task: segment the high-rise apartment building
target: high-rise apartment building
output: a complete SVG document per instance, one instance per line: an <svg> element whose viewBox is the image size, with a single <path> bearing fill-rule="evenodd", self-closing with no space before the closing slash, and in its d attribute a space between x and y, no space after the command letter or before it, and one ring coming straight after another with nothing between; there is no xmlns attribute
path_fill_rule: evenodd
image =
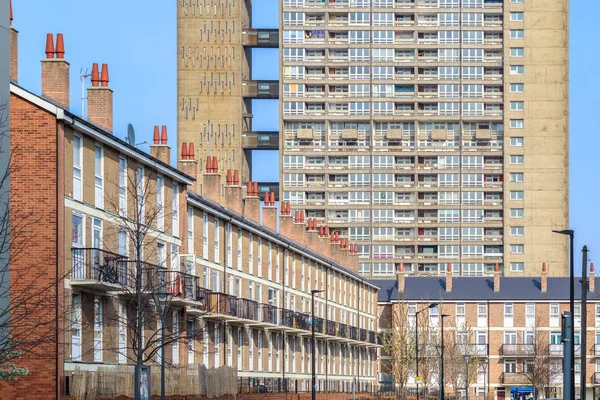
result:
<svg viewBox="0 0 600 400"><path fill-rule="evenodd" d="M490 274L498 263L506 275L539 275L542 262L550 262L555 275L567 274L567 239L551 231L568 227L568 0L283 0L281 26L281 191L281 197L342 236L358 243L362 260L358 272L373 277L392 277L401 264L406 272L440 274L450 262L454 273L469 277Z"/></svg>
<svg viewBox="0 0 600 400"><path fill-rule="evenodd" d="M252 99L272 99L278 97L278 81L252 81L252 48L273 48L278 46L278 29L251 30L252 7L250 2L231 0L186 0L177 2L178 50L178 154L181 154L183 142L188 143L199 160L204 160L207 156L216 157L221 168L240 171L241 182L245 183L251 180L252 150L278 150L277 132L252 132ZM203 184L202 173L204 167L201 161L198 165L199 184Z"/></svg>

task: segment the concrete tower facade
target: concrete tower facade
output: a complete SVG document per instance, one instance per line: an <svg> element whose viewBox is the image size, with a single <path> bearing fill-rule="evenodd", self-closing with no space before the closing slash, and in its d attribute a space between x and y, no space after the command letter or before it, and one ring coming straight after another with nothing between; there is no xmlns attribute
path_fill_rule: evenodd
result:
<svg viewBox="0 0 600 400"><path fill-rule="evenodd" d="M550 270L556 275L567 275L567 239L551 231L568 227L568 0L284 0L281 18L281 173L281 198L342 237L358 243L362 261L358 271L366 276L392 278L397 270L421 274L442 274L449 262L455 275L476 276L491 274L498 264L505 275L539 275L543 261L554 264Z"/></svg>

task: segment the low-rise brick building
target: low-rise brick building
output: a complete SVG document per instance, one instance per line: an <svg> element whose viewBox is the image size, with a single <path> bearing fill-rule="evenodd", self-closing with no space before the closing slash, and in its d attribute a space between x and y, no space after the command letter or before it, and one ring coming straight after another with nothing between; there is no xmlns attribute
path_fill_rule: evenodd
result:
<svg viewBox="0 0 600 400"><path fill-rule="evenodd" d="M538 394L548 397L562 397L562 374L563 344L561 340L561 315L569 309L569 278L548 277L548 270L544 264L541 277L501 277L498 271L491 277L453 277L450 271L443 277L413 277L400 272L396 281L372 281L381 288L378 299L380 332L384 335L393 326L402 332L407 332L404 345L411 364L403 382L407 390L415 391L415 340L417 328L421 351L419 357L419 375L424 379L424 369L429 368L429 381L420 383L421 390L438 391L439 347L441 343L441 317L445 318L444 335L446 342L444 371L448 373L445 380L446 395L458 391L464 395L467 364L470 370L469 391L471 396L487 394L489 398L502 399L521 395L524 400L533 393L533 387L538 387ZM587 398L596 398L600 381L600 292L592 263L589 280L587 310L586 349L581 346L581 302L576 300L574 309L576 365L575 378L578 394L582 361L586 364L586 376ZM382 350L380 384L391 389L399 386L398 371L394 369L392 346L386 345ZM581 284L577 281L574 299L581 299ZM448 375L454 371L458 378L456 388ZM464 356L470 357L468 364Z"/></svg>

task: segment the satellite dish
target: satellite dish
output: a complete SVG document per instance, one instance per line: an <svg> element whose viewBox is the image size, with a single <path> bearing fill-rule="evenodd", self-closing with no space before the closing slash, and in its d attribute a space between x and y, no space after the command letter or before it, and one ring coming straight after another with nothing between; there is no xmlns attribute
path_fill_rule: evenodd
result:
<svg viewBox="0 0 600 400"><path fill-rule="evenodd" d="M127 140L130 145L135 146L135 132L133 127L131 123L129 123L127 127Z"/></svg>

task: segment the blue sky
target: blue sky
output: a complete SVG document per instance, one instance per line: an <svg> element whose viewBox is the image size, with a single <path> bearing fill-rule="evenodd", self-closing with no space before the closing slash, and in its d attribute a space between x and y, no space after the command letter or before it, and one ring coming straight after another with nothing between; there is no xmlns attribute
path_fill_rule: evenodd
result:
<svg viewBox="0 0 600 400"><path fill-rule="evenodd" d="M114 126L116 135L124 137L127 123L132 123L136 129L138 140L151 142L153 125L168 125L170 134L169 144L174 148L176 141L176 4L176 0L147 0L143 2L127 2L120 0L105 0L98 2L75 0L13 0L14 26L19 32L20 85L36 93L40 92L40 60L44 57L45 33L65 33L66 58L71 63L71 100L73 112L80 113L81 84L78 72L83 68L91 68L92 62L109 63L111 87L114 91ZM571 226L576 232L575 254L576 266L581 264L581 247L586 243L591 250L590 258L600 264L600 214L597 209L600 192L600 168L589 161L600 154L600 112L598 98L600 87L597 70L600 59L597 50L600 39L596 16L600 14L600 2L596 0L573 0L570 6L570 152L570 214ZM276 49L254 50L253 78L277 79L278 54ZM259 130L278 130L278 110L276 101L255 101L254 106L254 129ZM253 25L257 27L277 27L278 0L254 0ZM277 152L262 152L259 164L255 163L254 180L277 181Z"/></svg>

